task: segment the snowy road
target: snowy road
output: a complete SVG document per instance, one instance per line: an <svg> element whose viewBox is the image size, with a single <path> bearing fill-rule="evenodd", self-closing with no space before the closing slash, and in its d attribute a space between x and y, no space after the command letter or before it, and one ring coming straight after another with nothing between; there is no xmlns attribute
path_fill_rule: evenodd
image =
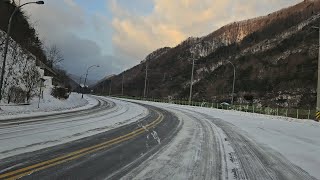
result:
<svg viewBox="0 0 320 180"><path fill-rule="evenodd" d="M270 179L306 180L320 179L320 174L318 170L320 166L320 124L308 121L294 121L290 119L285 120L273 117L195 107L129 100L132 102L115 99L96 97L100 102L98 107L84 111L20 120L1 121L0 127L0 179L22 177L26 179L157 179Z"/></svg>
<svg viewBox="0 0 320 180"><path fill-rule="evenodd" d="M271 179L306 180L320 178L319 173L316 169L320 166L320 157L314 154L319 154L320 146L319 147L320 127L312 122L303 125L311 132L302 132L301 122L297 123L279 120L270 120L275 126L270 128L267 121L264 129L279 129L277 136L271 136L271 139L266 138L272 146L278 143L277 137L284 136L292 141L297 137L304 138L303 143L296 143L293 149L286 149L287 152L276 152L270 145L257 141L264 138L259 138L260 134L251 134L252 131L244 131L245 126L253 126L255 120L259 122L257 124L261 125L261 118L244 117L245 120L241 120L241 114L228 111L217 111L206 108L197 108L175 105L147 102L148 104L162 108L174 113L181 120L183 124L182 128L173 141L153 156L136 168L127 174L123 179ZM302 167L298 166L294 158L282 155L283 154L304 151L302 154L298 154ZM288 138L287 134L291 132L288 129L283 127L284 122L290 128L296 126L295 136ZM308 134L314 132L314 142L311 146ZM287 142L283 141L282 144L292 148L292 142ZM239 122L233 124L228 122L230 117ZM229 118L221 119L227 116L221 116L222 113L229 114ZM242 121L244 125L238 125ZM308 168L313 165L314 168ZM252 123L250 119L254 119ZM309 161L312 157L313 161ZM301 147L301 144L306 145Z"/></svg>
<svg viewBox="0 0 320 180"><path fill-rule="evenodd" d="M96 97L100 104L94 108L81 111L22 119L13 119L1 121L0 126L0 179L19 179L17 178L29 179L103 179L108 176L113 178L120 177L135 166L144 159L148 157L160 147L167 143L177 130L178 120L169 113L160 109L145 105L142 106L134 103L99 97Z"/></svg>
<svg viewBox="0 0 320 180"><path fill-rule="evenodd" d="M25 119L5 120L0 121L0 159L19 154L73 141L85 137L94 135L138 120L144 117L148 114L148 110L140 106L130 103L114 100L114 102L99 98L99 105L93 108L81 111L71 112L48 116L43 116L32 118L29 117Z"/></svg>

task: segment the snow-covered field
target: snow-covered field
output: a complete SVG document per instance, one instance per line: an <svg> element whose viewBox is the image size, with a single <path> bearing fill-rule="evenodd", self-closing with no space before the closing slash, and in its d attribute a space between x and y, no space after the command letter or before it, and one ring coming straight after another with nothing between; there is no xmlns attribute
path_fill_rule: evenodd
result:
<svg viewBox="0 0 320 180"><path fill-rule="evenodd" d="M138 105L132 103L116 100L112 100L116 105L110 108L103 106L99 111L68 117L61 117L50 120L40 120L35 122L23 124L0 127L0 159L7 157L12 156L45 148L72 141L104 132L129 123L134 122L144 117L148 114L148 110Z"/></svg>
<svg viewBox="0 0 320 180"><path fill-rule="evenodd" d="M169 178L178 179L209 179L220 176L214 176L214 171L219 170L216 166L221 166L223 179L230 179L242 177L245 167L247 176L250 180L250 174L261 170L260 174L251 174L251 177L259 177L263 179L267 178L272 172L283 173L284 177L290 177L290 175L295 175L290 179L310 179L309 175L314 177L320 179L320 124L316 122L308 120L301 120L241 112L221 110L206 108L183 106L180 105L138 101L132 100L133 101L152 105L163 108L176 114L182 120L183 125L181 130L171 143L128 174L124 179L165 179ZM212 157L212 153L218 151L217 157ZM217 165L217 161L222 163L222 165ZM242 163L242 170L238 158ZM222 151L220 147L224 147Z"/></svg>
<svg viewBox="0 0 320 180"><path fill-rule="evenodd" d="M50 95L45 95L43 99L40 100L39 109L38 106L38 99L34 97L29 106L28 105L0 104L0 120L4 120L6 119L26 117L52 114L64 112L74 111L91 108L99 103L96 99L86 96L82 99L80 94L75 93L71 93L69 98L65 100L60 100L55 98Z"/></svg>

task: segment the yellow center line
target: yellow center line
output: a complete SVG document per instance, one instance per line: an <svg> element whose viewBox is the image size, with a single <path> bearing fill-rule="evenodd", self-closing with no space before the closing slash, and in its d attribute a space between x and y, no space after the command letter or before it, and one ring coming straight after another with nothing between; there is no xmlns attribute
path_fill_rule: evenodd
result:
<svg viewBox="0 0 320 180"><path fill-rule="evenodd" d="M33 165L0 175L0 178L15 179L17 179L32 173L38 171L69 161L81 157L90 153L98 151L102 149L107 148L113 145L118 144L125 141L133 138L143 133L144 133L145 129L144 128L140 128L127 134L105 142L90 147L84 148L62 156ZM159 112L157 111L158 115L157 119L151 123L145 126L148 130L154 127L160 123L163 119L163 115ZM14 177L9 177L9 176L13 176Z"/></svg>

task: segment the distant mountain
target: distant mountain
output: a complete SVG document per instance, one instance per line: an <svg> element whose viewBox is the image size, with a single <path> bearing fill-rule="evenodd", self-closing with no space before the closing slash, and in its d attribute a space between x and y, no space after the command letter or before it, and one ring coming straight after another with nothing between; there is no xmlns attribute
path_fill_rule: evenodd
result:
<svg viewBox="0 0 320 180"><path fill-rule="evenodd" d="M261 17L233 23L226 25L204 37L190 37L174 48L162 48L151 53L138 65L112 78L112 88L114 94L121 94L122 80L124 76L124 94L131 96L143 96L146 62L148 62L148 96L156 98L166 98L170 96L181 99L187 99L189 91L192 59L196 59L193 99L200 101L204 100L214 102L230 101L233 75L233 67L226 61L231 61L236 67L236 85L235 89L236 103L253 103L265 106L273 106L314 108L316 99L317 62L318 52L318 31L311 26L319 26L320 16L320 0L306 0L298 4ZM102 80L96 87L98 90Z"/></svg>
<svg viewBox="0 0 320 180"><path fill-rule="evenodd" d="M80 80L80 76L72 74L68 74L68 75L75 83L79 84ZM99 80L91 79L88 78L86 84L87 86L91 86L95 85L98 81ZM81 84L83 84L85 79L85 76L83 76L81 80Z"/></svg>

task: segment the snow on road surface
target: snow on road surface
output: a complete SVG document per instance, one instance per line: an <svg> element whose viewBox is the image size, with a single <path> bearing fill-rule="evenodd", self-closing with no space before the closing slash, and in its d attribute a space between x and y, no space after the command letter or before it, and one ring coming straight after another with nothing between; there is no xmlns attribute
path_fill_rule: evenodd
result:
<svg viewBox="0 0 320 180"><path fill-rule="evenodd" d="M100 107L99 111L90 112L76 116L64 116L59 115L58 118L50 119L40 119L37 121L29 123L6 126L0 126L0 159L16 155L27 152L29 152L52 146L69 142L86 137L110 130L138 120L144 117L148 114L148 110L141 106L132 103L116 100L111 100L115 103L112 107L105 105ZM111 102L108 101L110 106Z"/></svg>
<svg viewBox="0 0 320 180"><path fill-rule="evenodd" d="M86 109L90 108L98 104L98 101L95 99L85 95L84 98L81 98L81 94L71 93L69 98L65 100L61 100L57 99L50 95L46 95L40 102L39 109L38 106L38 101L36 97L31 101L30 105L24 105L0 104L0 120L25 117L44 115L48 115L57 113L74 111Z"/></svg>
<svg viewBox="0 0 320 180"><path fill-rule="evenodd" d="M123 179L291 179L320 179L320 127L319 123L311 121L288 119L262 115L231 111L159 103L150 102L134 101L153 105L168 110L176 114L183 123L182 129L172 141L168 145L139 166L126 175Z"/></svg>

